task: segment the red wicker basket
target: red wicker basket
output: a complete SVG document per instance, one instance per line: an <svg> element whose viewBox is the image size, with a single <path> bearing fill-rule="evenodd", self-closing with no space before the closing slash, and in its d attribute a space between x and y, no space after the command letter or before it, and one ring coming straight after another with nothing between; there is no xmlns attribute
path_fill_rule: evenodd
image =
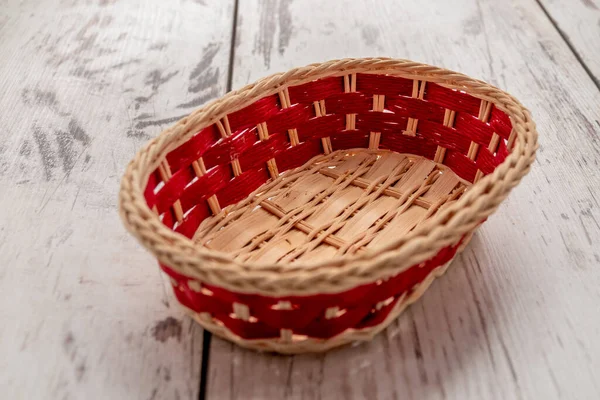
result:
<svg viewBox="0 0 600 400"><path fill-rule="evenodd" d="M226 96L189 115L148 143L128 166L120 191L120 212L126 227L156 256L163 270L170 276L178 300L205 329L246 347L288 353L325 350L354 340L366 340L387 326L407 305L415 301L467 243L476 227L486 219L528 171L537 149L537 133L528 111L510 95L485 83L451 71L404 60L380 59L347 59L312 65L269 77Z"/></svg>

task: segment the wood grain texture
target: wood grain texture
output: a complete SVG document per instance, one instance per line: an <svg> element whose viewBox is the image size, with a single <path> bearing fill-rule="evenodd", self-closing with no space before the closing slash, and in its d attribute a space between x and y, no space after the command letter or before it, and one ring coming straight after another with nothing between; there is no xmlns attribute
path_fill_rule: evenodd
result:
<svg viewBox="0 0 600 400"><path fill-rule="evenodd" d="M330 2L257 0L240 2L232 87L239 87L271 72L334 58L357 56L387 56L413 59L452 69L486 80L512 93L531 109L539 127L541 145L535 167L495 215L486 223L444 278L436 282L425 296L371 343L345 347L325 354L284 357L246 351L219 339L213 339L207 397L238 399L258 398L489 399L580 399L597 398L600 394L597 371L600 366L600 344L597 339L600 328L596 307L600 299L600 224L600 178L597 172L600 159L600 93L535 0L493 1L489 0L425 1Z"/></svg>
<svg viewBox="0 0 600 400"><path fill-rule="evenodd" d="M593 76L596 86L600 87L600 48L600 0L538 0L541 5L565 38L571 45L574 51L580 58L583 63L587 66L589 73ZM545 43L541 42L539 45L545 48Z"/></svg>
<svg viewBox="0 0 600 400"><path fill-rule="evenodd" d="M125 231L119 219L116 205L120 178L127 162L147 139L200 104L225 92L233 8L231 1L27 1L0 1L0 127L0 188L0 355L0 397L8 399L191 399L197 397L202 347L202 330L177 308L168 283L162 276L154 260Z"/></svg>

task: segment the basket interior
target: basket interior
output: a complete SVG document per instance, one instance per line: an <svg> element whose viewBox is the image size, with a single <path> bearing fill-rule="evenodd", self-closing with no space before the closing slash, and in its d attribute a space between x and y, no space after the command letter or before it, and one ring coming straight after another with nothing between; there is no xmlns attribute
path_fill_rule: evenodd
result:
<svg viewBox="0 0 600 400"><path fill-rule="evenodd" d="M401 235L405 234L439 210L457 200L470 184L460 178L448 168L423 157L386 151L356 149L352 151L341 150L313 159L302 167L263 186L252 196L227 210L203 221L194 238L196 242L211 249L227 252L241 261L260 261L268 263L320 260L367 250L377 250Z"/></svg>
<svg viewBox="0 0 600 400"><path fill-rule="evenodd" d="M472 184L495 169L506 158L513 139L510 118L490 102L435 83L380 74L348 74L284 87L276 94L264 97L246 107L231 113L192 136L189 141L168 153L156 171L150 174L145 193L146 201L166 226L208 248L224 252L240 260L273 263L320 260L363 251L374 251L407 232L458 198Z"/></svg>

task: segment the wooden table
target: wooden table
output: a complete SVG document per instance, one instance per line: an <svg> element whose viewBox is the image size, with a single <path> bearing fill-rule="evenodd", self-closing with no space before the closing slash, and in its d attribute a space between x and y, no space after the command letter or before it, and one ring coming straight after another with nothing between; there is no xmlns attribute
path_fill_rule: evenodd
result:
<svg viewBox="0 0 600 400"><path fill-rule="evenodd" d="M151 0L0 0L0 355L0 397L7 399L190 399L205 396L210 399L288 398L451 399L600 399L600 41L600 0L409 0L403 1ZM219 339L204 340L202 330L178 309L166 281L151 258L123 229L115 209L119 180L126 164L146 140L205 102L267 74L312 62L351 56L387 56L413 59L457 70L492 83L512 93L531 109L539 126L541 146L533 170L475 238L444 279L437 281L423 298L371 343L345 347L325 354L284 357L246 351Z"/></svg>

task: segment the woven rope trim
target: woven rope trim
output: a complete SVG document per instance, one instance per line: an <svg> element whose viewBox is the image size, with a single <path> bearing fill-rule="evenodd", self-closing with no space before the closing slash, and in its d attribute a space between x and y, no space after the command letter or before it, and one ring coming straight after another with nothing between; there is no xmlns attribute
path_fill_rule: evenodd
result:
<svg viewBox="0 0 600 400"><path fill-rule="evenodd" d="M440 249L453 243L496 210L500 203L529 170L537 148L537 133L529 112L512 96L486 83L452 71L410 61L374 58L336 60L294 69L282 74L276 74L231 93L184 118L143 147L129 165L123 177L119 199L121 216L127 229L162 262L180 273L233 291L281 295L302 295L337 292L395 274L434 255ZM148 207L143 196L144 185L150 173L160 165L166 154L188 140L195 132L264 97L281 92L285 87L297 85L328 76L341 76L356 73L388 74L405 78L437 83L449 88L460 90L494 104L511 118L514 136L510 155L492 173L482 178L458 201L429 220L407 235L399 238L376 253L367 252L324 261L300 262L287 265L268 263L238 262L229 255L200 247L190 240L168 229Z"/></svg>

